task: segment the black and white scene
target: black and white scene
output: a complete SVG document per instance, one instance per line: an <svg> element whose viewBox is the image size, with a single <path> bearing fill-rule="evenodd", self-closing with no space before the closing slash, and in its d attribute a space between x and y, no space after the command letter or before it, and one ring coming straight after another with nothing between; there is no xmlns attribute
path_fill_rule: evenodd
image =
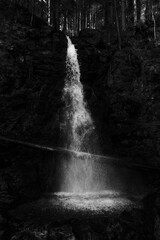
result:
<svg viewBox="0 0 160 240"><path fill-rule="evenodd" d="M160 0L0 0L0 240L160 240Z"/></svg>

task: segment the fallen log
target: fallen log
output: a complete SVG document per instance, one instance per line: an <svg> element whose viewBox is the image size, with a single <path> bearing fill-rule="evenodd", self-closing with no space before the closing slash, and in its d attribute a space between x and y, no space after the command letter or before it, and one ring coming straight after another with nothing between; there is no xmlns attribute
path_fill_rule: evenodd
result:
<svg viewBox="0 0 160 240"><path fill-rule="evenodd" d="M131 169L137 171L153 172L158 173L160 174L160 167L149 166L149 165L132 164L130 159L125 160L118 158L108 156L100 155L84 152L77 151L64 148L60 147L51 147L37 144L23 141L15 139L8 138L6 137L0 136L0 141L4 142L8 144L16 144L26 147L33 148L38 150L54 152L62 152L70 154L74 154L79 157L83 160L83 158L88 157L95 160L101 160L105 161L106 164L113 165L118 167ZM125 162L128 161L127 163Z"/></svg>

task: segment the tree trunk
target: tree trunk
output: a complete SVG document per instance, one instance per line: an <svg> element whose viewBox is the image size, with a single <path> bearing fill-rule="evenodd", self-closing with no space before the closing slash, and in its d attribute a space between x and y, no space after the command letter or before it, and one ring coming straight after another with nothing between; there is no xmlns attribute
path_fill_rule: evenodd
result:
<svg viewBox="0 0 160 240"><path fill-rule="evenodd" d="M134 25L138 24L137 23L137 4L136 0L134 0Z"/></svg>
<svg viewBox="0 0 160 240"><path fill-rule="evenodd" d="M146 12L147 4L147 0L142 0L141 14L141 21L144 22L146 21Z"/></svg>
<svg viewBox="0 0 160 240"><path fill-rule="evenodd" d="M137 21L140 21L141 11L141 0L136 0L137 10Z"/></svg>
<svg viewBox="0 0 160 240"><path fill-rule="evenodd" d="M152 12L153 8L153 0L147 0L146 5L146 19L149 20L153 20L153 16Z"/></svg>
<svg viewBox="0 0 160 240"><path fill-rule="evenodd" d="M152 18L154 25L154 39L155 41L157 37L156 34L156 23L154 11L153 6L152 7Z"/></svg>
<svg viewBox="0 0 160 240"><path fill-rule="evenodd" d="M53 27L54 17L54 4L53 0L50 0L50 23Z"/></svg>
<svg viewBox="0 0 160 240"><path fill-rule="evenodd" d="M120 32L119 23L117 11L117 4L116 0L114 0L114 6L115 14L116 26L117 30L118 44L120 50L121 48L121 39Z"/></svg>
<svg viewBox="0 0 160 240"><path fill-rule="evenodd" d="M32 5L31 18L30 25L32 28L33 22L33 20L35 12L35 0L33 0Z"/></svg>
<svg viewBox="0 0 160 240"><path fill-rule="evenodd" d="M80 29L80 12L78 8L77 17L77 35L79 33Z"/></svg>
<svg viewBox="0 0 160 240"><path fill-rule="evenodd" d="M113 2L110 0L106 1L104 0L104 27L107 31L108 35L107 33L107 43L110 43L111 33L113 25Z"/></svg>
<svg viewBox="0 0 160 240"><path fill-rule="evenodd" d="M47 14L47 21L49 25L50 23L50 0L48 0L46 1L47 7L47 11L46 16Z"/></svg>
<svg viewBox="0 0 160 240"><path fill-rule="evenodd" d="M110 14L111 16L110 11L110 1L108 0L109 1L104 0L103 4L104 12L104 25L105 29L107 29L110 22Z"/></svg>
<svg viewBox="0 0 160 240"><path fill-rule="evenodd" d="M128 17L129 21L133 26L134 22L134 1L133 0L129 0L128 7Z"/></svg>
<svg viewBox="0 0 160 240"><path fill-rule="evenodd" d="M67 17L67 10L65 10L64 13L64 20L63 27L63 31L66 35L66 31Z"/></svg>
<svg viewBox="0 0 160 240"><path fill-rule="evenodd" d="M85 2L84 1L86 0L82 0L81 9L81 30L85 28L85 17L86 19L85 12Z"/></svg>
<svg viewBox="0 0 160 240"><path fill-rule="evenodd" d="M125 17L126 19L125 8L125 0L122 0L121 3L122 19L122 31L125 31L126 27L126 21Z"/></svg>
<svg viewBox="0 0 160 240"><path fill-rule="evenodd" d="M81 6L79 0L77 2L77 7L76 11L77 15L77 22L76 20L77 24L77 35L79 33L80 29L80 21L81 23L80 16Z"/></svg>
<svg viewBox="0 0 160 240"><path fill-rule="evenodd" d="M55 30L59 30L59 13L58 15L59 12L57 0L51 0L54 2L53 7L53 26Z"/></svg>
<svg viewBox="0 0 160 240"><path fill-rule="evenodd" d="M89 4L88 13L88 27L91 28L91 0L89 0Z"/></svg>
<svg viewBox="0 0 160 240"><path fill-rule="evenodd" d="M44 16L44 11L43 0L41 0L41 17L43 20Z"/></svg>

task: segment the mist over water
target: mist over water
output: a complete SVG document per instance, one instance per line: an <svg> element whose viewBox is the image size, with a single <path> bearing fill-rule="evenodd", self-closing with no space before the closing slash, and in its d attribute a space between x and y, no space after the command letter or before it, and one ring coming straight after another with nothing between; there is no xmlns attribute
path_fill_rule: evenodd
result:
<svg viewBox="0 0 160 240"><path fill-rule="evenodd" d="M77 194L95 193L98 194L105 191L133 193L142 193L144 186L144 181L141 172L137 172L124 168L119 167L115 165L110 165L107 156L102 156L100 150L94 122L85 100L82 83L80 81L80 69L77 57L77 52L69 37L67 37L68 43L66 62L66 67L67 71L64 86L62 99L64 103L62 118L60 123L61 135L61 147L64 151L59 151L56 175L56 191L62 194L64 193L68 193L72 195Z"/></svg>
<svg viewBox="0 0 160 240"><path fill-rule="evenodd" d="M80 81L80 69L77 57L77 52L69 37L67 37L68 43L66 62L67 72L65 80L65 84L62 98L65 104L64 113L63 128L64 148L75 151L74 155L72 152L67 155L62 157L61 161L60 172L61 176L60 191L65 192L81 193L83 192L98 191L105 186L103 186L103 180L100 176L99 166L98 162L94 160L93 155L88 154L86 157L78 152L98 152L98 145L96 133L94 123L92 119L91 115L87 107L84 97L83 87Z"/></svg>

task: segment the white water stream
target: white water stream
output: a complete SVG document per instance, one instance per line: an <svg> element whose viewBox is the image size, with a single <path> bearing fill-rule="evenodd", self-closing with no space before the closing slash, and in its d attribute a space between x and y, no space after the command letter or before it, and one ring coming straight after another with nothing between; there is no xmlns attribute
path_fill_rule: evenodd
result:
<svg viewBox="0 0 160 240"><path fill-rule="evenodd" d="M76 154L70 153L67 159L62 159L61 170L62 174L61 178L60 191L63 192L68 192L81 193L93 191L98 191L103 188L102 178L100 174L98 161L95 161L91 155L84 156L77 152L79 152L90 152L92 148L98 148L98 144L95 144L97 138L96 137L95 127L90 113L88 110L87 105L84 99L83 87L80 81L80 69L77 57L77 52L69 37L67 37L68 43L67 54L66 61L67 73L65 80L65 84L63 92L63 100L65 104L64 113L64 121L63 125L65 126L64 132L63 132L65 139L64 147L68 149L78 153Z"/></svg>

